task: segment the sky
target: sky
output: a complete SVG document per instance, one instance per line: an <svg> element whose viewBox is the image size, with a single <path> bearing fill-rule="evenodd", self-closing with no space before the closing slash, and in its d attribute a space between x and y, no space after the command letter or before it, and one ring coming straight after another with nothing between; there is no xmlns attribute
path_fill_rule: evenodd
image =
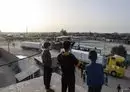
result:
<svg viewBox="0 0 130 92"><path fill-rule="evenodd" d="M0 0L0 30L3 32L26 32L26 30L29 32L59 32L62 28L66 30L68 31L66 32L102 32L109 33L111 32L130 33L130 0Z"/></svg>

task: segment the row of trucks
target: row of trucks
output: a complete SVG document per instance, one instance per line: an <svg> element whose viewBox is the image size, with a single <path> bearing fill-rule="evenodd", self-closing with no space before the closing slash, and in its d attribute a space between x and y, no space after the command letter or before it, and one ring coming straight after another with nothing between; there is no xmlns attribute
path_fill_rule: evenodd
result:
<svg viewBox="0 0 130 92"><path fill-rule="evenodd" d="M82 47L81 45L80 49L78 48L77 50L75 46L73 46L71 50L71 51L76 57L79 61L83 62L83 64L86 64L91 63L89 59L88 60L89 51L93 49L95 49L97 51L98 55L97 63L102 64L104 67L104 72L105 72L112 75L113 76L119 77L123 77L125 74L125 58L118 55L111 56L107 56L107 57L103 55L101 55L101 51L103 50L96 48L92 48L91 46L91 48L87 46L86 47L84 46ZM42 46L42 43L38 42L28 42L26 41L21 43L21 46L24 50L25 48L28 49L34 49L41 50ZM84 47L85 49L82 48Z"/></svg>

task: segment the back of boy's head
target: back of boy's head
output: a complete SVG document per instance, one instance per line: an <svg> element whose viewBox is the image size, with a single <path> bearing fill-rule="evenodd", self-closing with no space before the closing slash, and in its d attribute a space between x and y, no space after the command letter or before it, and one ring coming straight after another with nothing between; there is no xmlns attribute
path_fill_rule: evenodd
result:
<svg viewBox="0 0 130 92"><path fill-rule="evenodd" d="M63 46L63 47L65 50L69 50L71 45L70 41L64 41Z"/></svg>
<svg viewBox="0 0 130 92"><path fill-rule="evenodd" d="M47 49L51 44L49 42L45 42L43 48Z"/></svg>
<svg viewBox="0 0 130 92"><path fill-rule="evenodd" d="M97 52L94 50L93 50L89 52L89 59L93 61L94 62L96 62L97 58Z"/></svg>

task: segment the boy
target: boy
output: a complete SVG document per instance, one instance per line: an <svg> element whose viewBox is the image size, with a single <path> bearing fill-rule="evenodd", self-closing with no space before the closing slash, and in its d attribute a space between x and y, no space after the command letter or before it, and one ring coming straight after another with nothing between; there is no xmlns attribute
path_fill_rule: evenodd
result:
<svg viewBox="0 0 130 92"><path fill-rule="evenodd" d="M49 50L50 50L50 43L49 42L45 42L44 45L45 50L43 51L42 58L44 69L44 84L47 92L54 92L54 90L50 88L50 84L52 73L52 65L51 54Z"/></svg>
<svg viewBox="0 0 130 92"><path fill-rule="evenodd" d="M62 73L62 82L61 80L62 84L62 91L60 92L66 92L68 87L68 92L75 92L75 66L77 66L79 62L78 61L75 56L71 53L69 52L71 44L69 41L65 41L63 44L64 49L65 51L60 54L59 54L57 58L59 63L61 67Z"/></svg>
<svg viewBox="0 0 130 92"><path fill-rule="evenodd" d="M87 65L85 71L86 69L87 78L88 92L101 92L102 86L104 83L104 75L103 66L101 64L97 64L96 62L97 58L97 52L93 50L94 51L90 51L89 54L89 59L91 60L91 64Z"/></svg>

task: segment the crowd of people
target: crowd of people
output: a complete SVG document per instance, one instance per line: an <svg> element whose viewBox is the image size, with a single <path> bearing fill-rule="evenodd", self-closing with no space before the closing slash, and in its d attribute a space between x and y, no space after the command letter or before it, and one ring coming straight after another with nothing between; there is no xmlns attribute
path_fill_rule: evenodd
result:
<svg viewBox="0 0 130 92"><path fill-rule="evenodd" d="M76 59L76 58L70 51L71 43L68 41L64 41L63 45L64 51L63 51L57 56L58 64L60 65L62 73L61 86L61 92L67 92L68 89L68 92L75 92L75 67L82 68L81 66L82 66L78 59ZM88 57L91 61L92 62L84 67L85 73L87 77L86 78L86 83L88 87L88 92L101 92L103 84L105 83L104 80L104 73L103 66L101 64L97 64L96 62L97 58L97 54L96 51L93 50L89 52L89 57ZM55 92L53 91L55 90L51 89L50 85L52 72L52 63L53 61L51 60L50 45L52 45L48 42L45 42L43 46L45 48L42 54L43 65L44 75L43 74L44 78L44 84L47 92ZM107 81L108 81L107 77L106 80Z"/></svg>

